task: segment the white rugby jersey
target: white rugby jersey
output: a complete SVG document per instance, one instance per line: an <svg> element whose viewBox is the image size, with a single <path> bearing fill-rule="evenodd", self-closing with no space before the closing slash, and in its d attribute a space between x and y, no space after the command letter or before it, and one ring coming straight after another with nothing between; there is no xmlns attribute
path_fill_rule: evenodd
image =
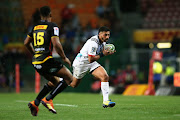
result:
<svg viewBox="0 0 180 120"><path fill-rule="evenodd" d="M103 50L104 46L106 43L107 42L103 42L102 44L99 42L98 35L94 35L96 36L93 36L89 39L88 39L80 51L80 52L76 57L75 59L78 59L80 61L88 61L88 56L92 56L99 55Z"/></svg>

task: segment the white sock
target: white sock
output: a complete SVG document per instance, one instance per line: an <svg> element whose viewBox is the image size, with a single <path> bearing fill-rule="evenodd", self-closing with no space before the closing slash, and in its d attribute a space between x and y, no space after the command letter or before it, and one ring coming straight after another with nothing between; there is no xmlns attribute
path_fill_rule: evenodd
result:
<svg viewBox="0 0 180 120"><path fill-rule="evenodd" d="M105 101L109 100L109 82L101 82L101 88L103 96L103 101Z"/></svg>

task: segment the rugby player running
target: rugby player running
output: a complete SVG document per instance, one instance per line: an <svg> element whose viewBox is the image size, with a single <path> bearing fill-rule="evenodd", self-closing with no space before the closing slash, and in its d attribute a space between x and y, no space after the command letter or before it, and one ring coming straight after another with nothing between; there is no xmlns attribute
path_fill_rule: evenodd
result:
<svg viewBox="0 0 180 120"><path fill-rule="evenodd" d="M111 100L109 100L109 77L106 71L97 61L99 59L104 56L111 55L116 51L113 51L109 52L109 51L104 49L104 47L107 41L109 40L110 36L110 29L107 27L103 26L99 28L98 35L93 36L89 39L86 42L80 51L80 52L76 57L73 62L73 80L70 85L72 87L77 87L79 84L81 80L88 72L92 74L93 76L101 81L101 89L103 97L103 106L104 108L111 107L115 106L115 102L111 102Z"/></svg>
<svg viewBox="0 0 180 120"><path fill-rule="evenodd" d="M39 107L40 102L51 112L56 114L56 110L54 108L53 103L52 101L55 96L62 91L67 87L67 83L69 85L72 80L73 77L71 73L60 61L56 61L52 56L52 52L53 48L54 47L56 51L60 56L63 61L71 66L71 63L64 53L62 46L59 40L59 29L57 25L51 21L52 18L51 11L50 7L46 6L40 8L40 13L41 19L38 23L33 26L32 30L27 36L24 42L24 44L29 51L33 54L32 63L32 64L38 73L47 79L49 82L45 84L43 88L38 95L35 100L32 101L28 103L31 113L33 116L37 116L39 110L38 105ZM50 92L50 93L45 99L44 97ZM64 79L60 81L60 78Z"/></svg>

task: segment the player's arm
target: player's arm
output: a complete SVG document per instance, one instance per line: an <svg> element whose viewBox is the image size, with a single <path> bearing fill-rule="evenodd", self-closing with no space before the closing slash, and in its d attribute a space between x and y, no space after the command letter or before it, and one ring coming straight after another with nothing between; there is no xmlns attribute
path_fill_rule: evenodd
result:
<svg viewBox="0 0 180 120"><path fill-rule="evenodd" d="M104 56L110 55L114 53L115 52L111 53L113 52L107 52L109 51L105 50L99 55L88 55L88 61L91 63L98 60L99 59Z"/></svg>
<svg viewBox="0 0 180 120"><path fill-rule="evenodd" d="M105 48L100 55L91 55L91 54L88 54L88 61L91 63L98 60L99 59L104 56L111 55L114 54L114 52L109 52L108 50L105 50ZM93 52L91 52L92 54ZM93 50L90 50L93 51ZM95 49L95 47L94 48ZM92 49L92 48L91 49Z"/></svg>
<svg viewBox="0 0 180 120"><path fill-rule="evenodd" d="M70 61L66 56L65 54L62 46L59 39L59 29L57 25L53 23L52 25L53 27L52 28L51 37L51 41L53 45L53 46L58 54L60 55L62 59L65 63L69 64L69 66L71 66L71 62Z"/></svg>
<svg viewBox="0 0 180 120"><path fill-rule="evenodd" d="M35 53L34 49L32 45L32 38L28 36L27 36L25 40L24 39L24 44L25 46L31 54L34 54Z"/></svg>
<svg viewBox="0 0 180 120"><path fill-rule="evenodd" d="M88 61L91 63L95 61L96 61L102 57L103 56L97 55L96 54L98 48L98 44L96 42L92 41L89 43L87 44L89 44L88 49Z"/></svg>
<svg viewBox="0 0 180 120"><path fill-rule="evenodd" d="M88 61L91 63L98 60L99 58L100 60L100 55L93 55L95 56L91 55L88 55Z"/></svg>
<svg viewBox="0 0 180 120"><path fill-rule="evenodd" d="M64 52L63 48L59 40L59 37L52 37L51 40L54 47L56 51L61 57L63 61L67 63L71 66L71 62L70 61L66 56Z"/></svg>

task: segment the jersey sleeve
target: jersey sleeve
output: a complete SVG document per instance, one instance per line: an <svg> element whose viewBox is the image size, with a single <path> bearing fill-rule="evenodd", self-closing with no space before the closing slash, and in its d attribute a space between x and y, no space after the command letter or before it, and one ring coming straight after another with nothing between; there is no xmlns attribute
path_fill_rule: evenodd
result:
<svg viewBox="0 0 180 120"><path fill-rule="evenodd" d="M90 42L89 43L88 52L88 56L95 56L96 55L97 47L98 49L98 44L96 42L92 41Z"/></svg>
<svg viewBox="0 0 180 120"><path fill-rule="evenodd" d="M59 37L59 27L56 25L58 24L52 23L51 33L51 37Z"/></svg>
<svg viewBox="0 0 180 120"><path fill-rule="evenodd" d="M29 33L28 32L27 36L33 38L33 30L34 26Z"/></svg>

